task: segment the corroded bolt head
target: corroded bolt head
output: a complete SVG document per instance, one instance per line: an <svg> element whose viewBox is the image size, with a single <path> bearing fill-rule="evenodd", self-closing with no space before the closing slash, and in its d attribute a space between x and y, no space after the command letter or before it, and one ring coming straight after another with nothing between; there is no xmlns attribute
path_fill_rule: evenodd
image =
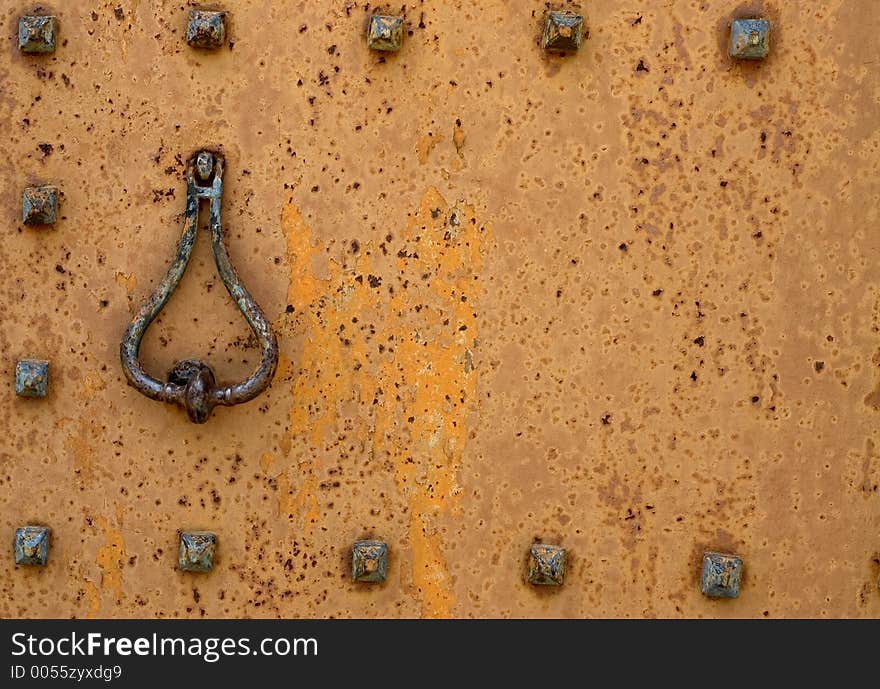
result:
<svg viewBox="0 0 880 689"><path fill-rule="evenodd" d="M17 396L37 398L46 396L48 388L48 372L49 362L42 360L21 360L16 363L15 374L15 392Z"/></svg>
<svg viewBox="0 0 880 689"><path fill-rule="evenodd" d="M199 180L203 182L207 182L211 179L214 167L214 158L213 154L207 151L200 151L196 157L194 166L196 175Z"/></svg>
<svg viewBox="0 0 880 689"><path fill-rule="evenodd" d="M702 593L709 597L737 598L739 594L742 572L742 559L736 555L713 552L704 553L700 585Z"/></svg>
<svg viewBox="0 0 880 689"><path fill-rule="evenodd" d="M565 549L559 546L539 544L533 544L530 549L528 572L528 583L535 585L559 586L563 584L565 569Z"/></svg>
<svg viewBox="0 0 880 689"><path fill-rule="evenodd" d="M739 59L750 59L755 60L765 58L769 52L770 38L770 21L763 19L738 19L733 21L731 27L729 51L731 57Z"/></svg>
<svg viewBox="0 0 880 689"><path fill-rule="evenodd" d="M16 565L45 566L48 558L49 528L42 526L26 526L16 529L14 541L14 556Z"/></svg>
<svg viewBox="0 0 880 689"><path fill-rule="evenodd" d="M51 53L55 50L57 27L57 18L53 16L24 16L19 19L19 28L18 32L19 48L21 52L29 54Z"/></svg>
<svg viewBox="0 0 880 689"><path fill-rule="evenodd" d="M22 222L26 225L50 225L56 223L58 204L58 188L53 186L27 187L22 194Z"/></svg>
<svg viewBox="0 0 880 689"><path fill-rule="evenodd" d="M190 531L181 533L178 560L178 569L182 571L203 572L208 572L212 570L216 543L216 537L214 533L205 531Z"/></svg>
<svg viewBox="0 0 880 689"><path fill-rule="evenodd" d="M541 46L547 51L560 52L577 51L581 44L583 31L583 16L565 11L550 11L547 17Z"/></svg>
<svg viewBox="0 0 880 689"><path fill-rule="evenodd" d="M391 52L399 50L402 44L403 32L403 21L401 16L371 15L367 40L368 48L373 50Z"/></svg>
<svg viewBox="0 0 880 689"><path fill-rule="evenodd" d="M387 546L383 541L367 540L353 543L352 577L355 581L376 583L385 581L387 570L387 561L388 551Z"/></svg>
<svg viewBox="0 0 880 689"><path fill-rule="evenodd" d="M226 35L226 12L221 11L191 10L186 35L186 42L192 47L206 49L215 49L220 47L224 44Z"/></svg>

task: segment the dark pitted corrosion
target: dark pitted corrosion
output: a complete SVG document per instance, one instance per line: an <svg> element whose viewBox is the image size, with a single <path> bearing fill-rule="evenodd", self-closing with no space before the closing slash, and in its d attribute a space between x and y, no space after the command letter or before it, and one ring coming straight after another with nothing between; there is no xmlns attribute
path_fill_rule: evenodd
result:
<svg viewBox="0 0 880 689"><path fill-rule="evenodd" d="M277 339L263 312L242 284L231 262L224 241L220 217L222 194L223 159L220 155L201 150L191 158L187 167L187 197L184 227L175 258L158 287L142 306L124 334L120 348L122 366L129 384L151 399L177 404L184 407L193 423L205 423L216 405L230 406L252 400L267 388L273 377L278 361ZM212 369L200 360L186 360L175 363L164 383L146 372L138 358L141 342L148 327L161 311L183 277L194 247L198 227L199 199L210 201L210 226L213 253L221 279L260 343L262 357L258 368L249 378L237 384L217 385Z"/></svg>

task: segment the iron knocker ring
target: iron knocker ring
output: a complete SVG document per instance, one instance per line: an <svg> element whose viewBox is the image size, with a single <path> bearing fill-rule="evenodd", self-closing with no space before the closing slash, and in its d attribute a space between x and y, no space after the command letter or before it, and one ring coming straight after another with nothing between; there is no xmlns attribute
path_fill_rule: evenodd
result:
<svg viewBox="0 0 880 689"><path fill-rule="evenodd" d="M186 171L187 193L184 228L174 260L157 288L141 307L124 334L120 347L121 363L129 384L149 398L183 406L192 422L205 423L216 405L230 406L252 400L267 388L273 377L278 361L277 339L263 312L242 284L231 262L224 241L220 217L222 193L223 156L207 151L199 151L188 161ZM138 358L141 342L147 329L160 312L176 288L184 274L193 250L198 229L199 202L202 198L210 202L210 228L213 254L222 281L259 341L262 355L259 367L250 377L239 383L228 385L217 385L212 369L199 359L189 359L177 362L169 372L167 382L160 381L148 374Z"/></svg>

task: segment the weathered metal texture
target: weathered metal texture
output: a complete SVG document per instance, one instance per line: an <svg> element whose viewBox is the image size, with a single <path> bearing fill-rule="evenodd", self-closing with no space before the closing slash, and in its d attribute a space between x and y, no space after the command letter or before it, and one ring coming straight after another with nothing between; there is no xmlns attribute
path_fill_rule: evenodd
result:
<svg viewBox="0 0 880 689"><path fill-rule="evenodd" d="M54 224L57 220L58 204L58 188L50 185L44 185L33 187L28 187L22 192L21 205L21 220L23 224L38 226Z"/></svg>
<svg viewBox="0 0 880 689"><path fill-rule="evenodd" d="M182 42L188 13L179 2L54 3L65 38L51 57L21 56L14 41L19 9L0 13L7 49L0 58L0 119L11 124L0 141L0 199L7 227L0 251L0 352L7 382L19 357L34 352L52 359L53 391L41 404L17 404L9 384L0 411L0 520L9 534L21 523L44 523L54 530L48 566L14 571L11 556L0 561L0 616L535 616L880 617L880 301L878 193L877 21L871 0L748 5L739 16L766 16L773 25L773 47L765 61L734 61L727 55L733 5L718 0L562 5L586 16L591 35L576 55L550 56L541 48L545 3L432 1L408 6L406 47L383 60L364 45L366 10L341 3L234 3L234 49L196 52ZM225 217L235 266L280 336L277 379L258 402L216 411L205 427L127 387L118 363L119 332L159 281L178 236L186 155L210 144L223 144ZM141 355L147 370L166 371L180 358L198 355L232 380L249 373L260 357L258 345L218 280L208 242L198 241L182 285L144 339ZM64 211L52 233L20 227L20 190L37 179L64 180ZM740 597L719 603L698 589L705 551L736 552L746 564ZM178 529L191 523L217 533L223 557L208 577L177 572ZM379 533L392 552L384 586L366 586L351 579L351 543ZM536 539L567 548L565 584L554 591L526 583L526 554Z"/></svg>
<svg viewBox="0 0 880 689"><path fill-rule="evenodd" d="M210 572L214 566L214 557L217 539L214 533L206 531L189 531L181 533L178 554L178 566L179 571L196 572Z"/></svg>
<svg viewBox="0 0 880 689"><path fill-rule="evenodd" d="M527 579L530 584L548 586L561 586L564 582L566 549L554 545L540 544L535 544L530 547Z"/></svg>
<svg viewBox="0 0 880 689"><path fill-rule="evenodd" d="M57 18L53 16L24 16L19 19L18 28L18 46L20 51L27 54L41 54L54 52L56 46Z"/></svg>
<svg viewBox="0 0 880 689"><path fill-rule="evenodd" d="M371 540L354 542L352 549L352 578L357 582L380 583L385 581L387 573L387 565L388 551L387 544L381 541Z"/></svg>
<svg viewBox="0 0 880 689"><path fill-rule="evenodd" d="M24 526L15 530L13 549L13 560L15 565L38 566L45 566L48 560L49 538L49 528L42 526Z"/></svg>
<svg viewBox="0 0 880 689"><path fill-rule="evenodd" d="M542 39L542 45L545 50L557 52L575 51L579 49L582 41L583 31L583 17L575 13L564 11L550 11L547 15L544 32Z"/></svg>
<svg viewBox="0 0 880 689"><path fill-rule="evenodd" d="M712 552L707 552L703 557L700 585L701 592L708 597L723 598L735 598L739 596L742 577L742 559L736 555Z"/></svg>
<svg viewBox="0 0 880 689"><path fill-rule="evenodd" d="M403 19L398 16L372 15L369 20L367 40L368 48L378 51L396 52L401 48L403 35Z"/></svg>
<svg viewBox="0 0 880 689"><path fill-rule="evenodd" d="M189 16L186 34L186 42L194 48L209 49L216 49L222 47L226 40L226 13L223 11L191 10Z"/></svg>
<svg viewBox="0 0 880 689"><path fill-rule="evenodd" d="M140 308L122 337L120 355L123 370L130 385L151 399L179 405L185 408L191 421L205 423L216 405L231 406L253 400L268 387L275 373L279 357L277 339L263 312L244 286L231 263L225 243L221 218L223 159L221 155L200 150L190 160L186 169L186 204L184 230L179 241L175 257L160 284ZM180 283L192 255L198 227L199 207L201 199L210 203L210 225L213 253L220 277L256 337L262 355L257 369L241 383L217 386L213 371L209 365L198 359L187 359L177 362L169 372L167 382L163 382L148 374L139 360L141 342L148 328L162 310Z"/></svg>
<svg viewBox="0 0 880 689"><path fill-rule="evenodd" d="M15 369L15 394L21 397L45 397L48 391L49 369L49 362L44 360L21 360L16 362Z"/></svg>
<svg viewBox="0 0 880 689"><path fill-rule="evenodd" d="M729 53L731 57L741 59L762 59L766 57L769 51L770 43L770 22L764 19L734 19L731 26Z"/></svg>

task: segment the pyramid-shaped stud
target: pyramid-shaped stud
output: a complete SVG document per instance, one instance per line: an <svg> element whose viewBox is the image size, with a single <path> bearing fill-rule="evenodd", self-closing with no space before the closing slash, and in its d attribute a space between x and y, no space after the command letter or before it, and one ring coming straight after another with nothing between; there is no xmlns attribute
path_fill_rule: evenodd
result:
<svg viewBox="0 0 880 689"><path fill-rule="evenodd" d="M385 542L374 540L356 541L353 546L352 565L352 575L354 580L360 582L377 583L385 581L387 572L387 565L388 549Z"/></svg>
<svg viewBox="0 0 880 689"><path fill-rule="evenodd" d="M56 44L57 20L55 16L24 16L19 19L18 35L19 49L22 53L31 54L44 54L54 52Z"/></svg>
<svg viewBox="0 0 880 689"><path fill-rule="evenodd" d="M388 52L398 51L401 47L403 34L403 18L398 16L372 15L370 20L367 43L369 48L373 50Z"/></svg>
<svg viewBox="0 0 880 689"><path fill-rule="evenodd" d="M22 221L24 225L35 226L53 225L56 221L58 209L58 191L57 187L49 185L29 187L22 192Z"/></svg>
<svg viewBox="0 0 880 689"><path fill-rule="evenodd" d="M737 19L732 22L730 36L729 53L732 58L752 60L759 60L764 58L769 54L770 40L770 22L765 19Z"/></svg>
<svg viewBox="0 0 880 689"><path fill-rule="evenodd" d="M15 392L18 397L41 398L47 396L48 388L49 362L44 360L31 360L20 360L16 363L15 374Z"/></svg>
<svg viewBox="0 0 880 689"><path fill-rule="evenodd" d="M708 597L719 598L735 598L739 595L742 573L742 560L738 555L713 552L704 553L700 584L701 592Z"/></svg>
<svg viewBox="0 0 880 689"><path fill-rule="evenodd" d="M180 542L178 560L178 569L182 571L201 572L208 572L213 569L216 538L214 533L206 531L189 531L180 533Z"/></svg>
<svg viewBox="0 0 880 689"><path fill-rule="evenodd" d="M192 47L203 49L217 49L224 44L226 37L226 11L191 10L186 35L186 43Z"/></svg>
<svg viewBox="0 0 880 689"><path fill-rule="evenodd" d="M49 536L49 528L42 526L25 526L16 529L14 540L14 556L16 565L45 566L48 558Z"/></svg>
<svg viewBox="0 0 880 689"><path fill-rule="evenodd" d="M581 45L583 33L583 16L565 11L550 11L547 16L542 42L544 50L554 52L570 52L577 51Z"/></svg>
<svg viewBox="0 0 880 689"><path fill-rule="evenodd" d="M564 581L566 552L564 548L555 545L533 544L530 549L528 572L528 582L534 585L561 586Z"/></svg>

